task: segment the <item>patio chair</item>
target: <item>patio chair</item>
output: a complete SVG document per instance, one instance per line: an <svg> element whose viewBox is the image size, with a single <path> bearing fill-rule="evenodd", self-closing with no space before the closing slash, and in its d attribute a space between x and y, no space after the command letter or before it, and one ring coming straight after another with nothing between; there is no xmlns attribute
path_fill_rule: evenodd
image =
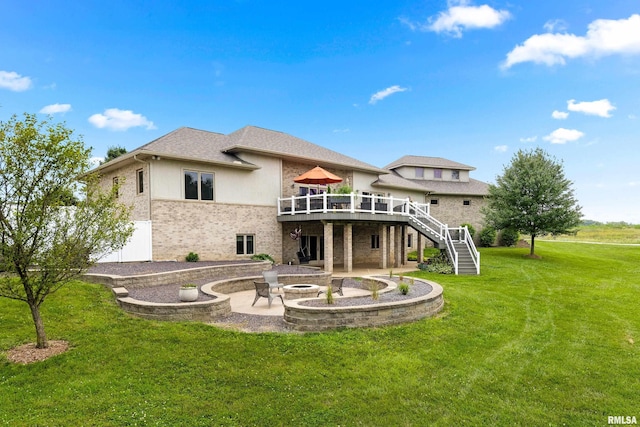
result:
<svg viewBox="0 0 640 427"><path fill-rule="evenodd" d="M277 271L271 270L267 270L262 273L265 281L269 284L270 288L283 288L281 287L285 285L284 284L278 282L278 275Z"/></svg>
<svg viewBox="0 0 640 427"><path fill-rule="evenodd" d="M331 285L332 293L336 293L340 295L341 296L343 296L343 283L345 278L344 277L342 278L333 278L331 281ZM318 296L323 293L325 292L323 291L318 291Z"/></svg>
<svg viewBox="0 0 640 427"><path fill-rule="evenodd" d="M254 281L256 293L254 301L252 304L252 308L261 296L268 299L268 305L271 309L272 300L275 298L280 298L284 306L283 299L281 295L271 293L271 289L269 284L265 282L260 282Z"/></svg>

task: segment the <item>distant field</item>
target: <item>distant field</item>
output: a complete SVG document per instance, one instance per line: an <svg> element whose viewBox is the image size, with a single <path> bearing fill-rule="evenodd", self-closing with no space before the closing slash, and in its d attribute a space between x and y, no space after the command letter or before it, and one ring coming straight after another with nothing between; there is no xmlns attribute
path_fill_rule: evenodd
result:
<svg viewBox="0 0 640 427"><path fill-rule="evenodd" d="M577 228L578 231L576 235L546 236L542 239L547 240L588 242L609 243L640 244L640 225L625 224L619 223L611 224L583 225Z"/></svg>

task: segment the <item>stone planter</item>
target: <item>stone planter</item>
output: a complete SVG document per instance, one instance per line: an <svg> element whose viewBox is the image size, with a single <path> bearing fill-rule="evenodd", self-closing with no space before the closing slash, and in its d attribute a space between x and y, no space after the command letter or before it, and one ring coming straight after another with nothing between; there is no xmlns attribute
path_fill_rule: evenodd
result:
<svg viewBox="0 0 640 427"><path fill-rule="evenodd" d="M197 300L199 292L197 287L193 287L185 288L187 287L182 287L179 291L179 297L180 301L185 302L192 302Z"/></svg>

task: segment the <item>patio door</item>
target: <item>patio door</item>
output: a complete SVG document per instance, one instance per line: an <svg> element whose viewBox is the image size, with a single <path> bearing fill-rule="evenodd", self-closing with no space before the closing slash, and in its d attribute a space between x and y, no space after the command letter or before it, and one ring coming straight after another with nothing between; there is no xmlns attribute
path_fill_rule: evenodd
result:
<svg viewBox="0 0 640 427"><path fill-rule="evenodd" d="M301 237L301 245L304 251L305 255L309 256L311 261L324 260L324 240L323 236L311 235L305 235Z"/></svg>

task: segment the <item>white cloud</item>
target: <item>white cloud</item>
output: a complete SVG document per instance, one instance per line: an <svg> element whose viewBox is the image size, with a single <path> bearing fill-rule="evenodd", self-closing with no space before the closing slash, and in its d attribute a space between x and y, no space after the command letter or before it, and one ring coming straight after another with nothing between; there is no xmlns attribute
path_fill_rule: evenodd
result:
<svg viewBox="0 0 640 427"><path fill-rule="evenodd" d="M566 21L560 19L556 19L554 20L550 20L545 23L543 27L547 32L565 32L568 26L566 22Z"/></svg>
<svg viewBox="0 0 640 427"><path fill-rule="evenodd" d="M527 143L531 143L536 141L537 140L537 136L533 136L531 137L524 137L520 138L520 142Z"/></svg>
<svg viewBox="0 0 640 427"><path fill-rule="evenodd" d="M640 54L640 14L635 14L626 19L615 20L601 19L589 23L586 36L577 36L573 34L559 33L550 33L533 35L522 44L517 46L507 54L507 58L501 65L503 69L507 69L516 64L524 62L532 62L549 66L558 64L563 65L567 62L565 60L584 56L597 57L616 54Z"/></svg>
<svg viewBox="0 0 640 427"><path fill-rule="evenodd" d="M59 104L58 103L54 104L48 105L42 108L39 112L43 114L48 114L65 113L71 110L71 105L69 104Z"/></svg>
<svg viewBox="0 0 640 427"><path fill-rule="evenodd" d="M569 115L569 113L556 110L555 109L552 113L552 118L560 120L568 119L567 118Z"/></svg>
<svg viewBox="0 0 640 427"><path fill-rule="evenodd" d="M612 105L608 99L600 99L602 100L587 102L580 102L576 103L575 100L571 100L567 101L568 106L567 107L570 111L581 112L588 115L596 115L602 117L611 117L610 111L617 109Z"/></svg>
<svg viewBox="0 0 640 427"><path fill-rule="evenodd" d="M369 104L374 104L383 99L395 93L399 92L403 92L407 90L407 88L403 88L397 85L395 85L390 87L383 90L379 91L372 95L369 101Z"/></svg>
<svg viewBox="0 0 640 427"><path fill-rule="evenodd" d="M350 130L349 128L346 128L342 129L335 129L334 128L333 133L346 133L350 132Z"/></svg>
<svg viewBox="0 0 640 427"><path fill-rule="evenodd" d="M462 36L463 30L477 29L482 28L493 28L500 25L512 16L507 10L497 10L487 5L475 6L471 6L468 1L460 0L462 1L449 1L449 7L446 11L440 12L437 18L431 17L428 24L420 28L422 29L439 33L443 32L458 38Z"/></svg>
<svg viewBox="0 0 640 427"><path fill-rule="evenodd" d="M508 146L506 145L498 145L500 146L495 146L494 149L497 152L506 152L508 148Z"/></svg>
<svg viewBox="0 0 640 427"><path fill-rule="evenodd" d="M0 71L0 88L2 88L17 92L25 91L31 88L32 82L30 78L25 76L24 77L19 74L15 72Z"/></svg>
<svg viewBox="0 0 640 427"><path fill-rule="evenodd" d="M89 117L88 121L98 128L105 128L117 131L124 131L133 127L146 127L147 130L156 129L155 124L140 114L133 113L131 110L122 110L115 108L110 109L106 109L103 114L95 114Z"/></svg>
<svg viewBox="0 0 640 427"><path fill-rule="evenodd" d="M89 161L91 169L92 168L94 168L100 165L106 159L103 157L91 157Z"/></svg>
<svg viewBox="0 0 640 427"><path fill-rule="evenodd" d="M634 120L638 118L637 117L635 114L629 114L628 117L630 120Z"/></svg>
<svg viewBox="0 0 640 427"><path fill-rule="evenodd" d="M628 183L628 186L633 187L635 187L640 186L640 181L632 181Z"/></svg>
<svg viewBox="0 0 640 427"><path fill-rule="evenodd" d="M542 138L546 141L548 141L554 144L564 144L568 142L576 141L585 135L583 132L573 129L558 128L550 134Z"/></svg>

